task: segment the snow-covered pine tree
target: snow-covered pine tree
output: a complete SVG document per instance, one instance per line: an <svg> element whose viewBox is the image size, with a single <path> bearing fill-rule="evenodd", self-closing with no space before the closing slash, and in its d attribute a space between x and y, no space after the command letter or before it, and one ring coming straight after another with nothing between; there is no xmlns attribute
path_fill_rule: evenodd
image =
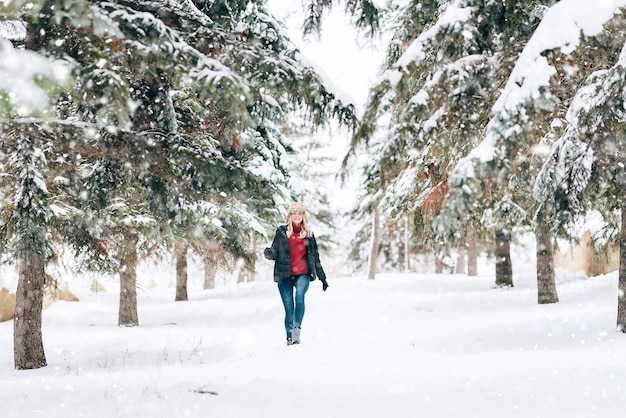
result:
<svg viewBox="0 0 626 418"><path fill-rule="evenodd" d="M42 173L47 169L48 161L45 154L47 143L34 139L32 130L9 130L0 124L0 180L0 256L3 262L10 261L16 264L19 278L14 323L14 362L16 369L29 369L42 367L47 364L41 331L42 320L41 315L45 277L45 267L52 254L47 238L49 223L54 211L50 201L50 194ZM37 114L44 111L47 101L45 86L54 87L55 83L45 79L60 81L57 77L48 77L49 73L45 69L53 67L54 63L34 53L14 48L11 42L22 45L25 27L19 19L20 4L9 2L4 4L0 13L0 22L5 24L5 19L11 19L10 31L4 32L7 26L3 24L0 36L0 122L12 117L29 112Z"/></svg>
<svg viewBox="0 0 626 418"><path fill-rule="evenodd" d="M593 241L600 248L604 248L610 243L619 242L620 258L617 327L619 331L626 332L626 249L626 216L626 173L624 169L626 162L621 152L626 145L626 37L623 31L626 21L623 15L617 15L606 27L603 33L591 39L583 40L582 47L593 44L593 48L583 48L582 54L587 55L592 49L597 55L593 71L576 93L567 111L565 130L555 143L552 152L536 182L535 196L541 203L541 210L549 213L551 231L554 235L568 233L584 217L592 212L601 214L604 227L594 230ZM621 53L616 53L616 47L621 48Z"/></svg>
<svg viewBox="0 0 626 418"><path fill-rule="evenodd" d="M530 147L537 144L538 139L545 140L550 123L545 118L545 114L556 116L558 99L571 98L572 87L567 84L576 86L575 79L589 70L587 60L575 61L572 55L579 45L580 40L596 36L604 25L620 8L616 2L596 12L592 5L575 0L557 2L547 10L521 53L500 97L492 109L493 115L485 130L484 138L479 146L475 147L468 156L460 161L450 177L450 192L444 208L444 219L454 219L457 214L477 208L475 203L483 198L481 183L486 178L496 179L500 186L512 174L513 162ZM539 252L545 244L545 227L552 222L543 207L535 218ZM541 269L538 262L539 291L543 288L541 275L551 271ZM563 36L554 38L553 32L555 25L560 26ZM552 258L538 253L540 259L550 263ZM564 21L562 16L569 16ZM571 10L577 11L570 15Z"/></svg>
<svg viewBox="0 0 626 418"><path fill-rule="evenodd" d="M551 176L544 163L555 138L561 137L569 125L565 118L568 108L574 99L577 89L585 83L585 79L589 74L588 69L605 68L614 64L620 48L621 37L612 35L619 32L621 24L617 18L613 23L608 23L604 34L592 37L581 37L581 47L566 55L557 49L545 53L556 72L549 90L553 98L554 107L547 109L543 106L527 109L534 123L525 125L526 138L541 138L534 144L526 139L526 146L531 146L531 149L524 148L517 151L515 160L532 160L533 164L525 177L534 182L533 195L535 202L532 208L535 210L533 222L536 238L538 303L553 303L558 301L555 279L553 252L553 243L556 236L575 241L579 238L571 236L573 229L564 226L572 219L573 213L557 202L563 197L567 198L568 193L557 192L558 199L554 193L545 193L546 176ZM553 185L558 183L549 183L548 189L561 190ZM544 165L537 173L537 163ZM547 161L548 166L552 165L550 156ZM575 63L583 63L582 69ZM577 168L584 170L584 164ZM610 241L603 239L604 244ZM600 204L603 208L608 206Z"/></svg>
<svg viewBox="0 0 626 418"><path fill-rule="evenodd" d="M254 43L261 40L266 49L262 54L233 50L232 66L241 69L249 83L254 100L250 113L257 126L254 137L241 143L250 144L255 166L254 172L271 174L263 178L264 182L257 187L257 196L266 196L265 201L272 203L264 208L258 197L250 196L245 201L258 211L264 210L259 216L264 227L272 229L274 225L284 220L284 211L276 209L285 206L290 201L302 197L302 180L318 174L310 173L318 159L307 160L300 151L298 143L305 148L314 147L302 143L313 141L313 126L326 125L331 116L342 125L352 128L356 122L352 105L333 98L332 92L327 92L321 80L317 76L313 67L303 66L300 62L300 53L287 38L281 25L273 18L265 13L261 2L248 3L244 9L238 10L232 7L227 10L228 16L225 20L233 24L233 30L240 34L248 41ZM323 204L316 208L309 207L319 220L328 223L328 217ZM317 186L308 190L317 195L309 201L326 202L325 193ZM264 236L257 231L252 236ZM307 176L302 176L304 170L308 171Z"/></svg>
<svg viewBox="0 0 626 418"><path fill-rule="evenodd" d="M276 173L280 173L280 136L274 128L275 122L296 106L304 108L311 116L312 123L319 124L332 116L349 125L354 121L353 109L337 100L311 68L301 64L296 50L271 18L253 8L238 11L237 17L254 17L252 28L265 32L247 31L246 25L221 26L188 1L122 1L100 2L81 0L75 2L51 1L31 2L26 47L43 55L72 63L75 85L63 97L58 118L50 121L24 119L3 121L8 133L30 124L23 132L45 132L51 161L64 160L69 164L82 165L80 183L103 182L106 187L72 196L82 210L69 210L80 233L64 238L86 248L101 263L103 247L94 231L99 230L93 214L109 213L104 219L118 226L122 238L118 261L131 276L137 248L158 236L173 236L172 229L163 228L165 217L185 212L185 206L176 204L177 192L190 202L218 208L219 234L226 249L233 254L245 253L249 230L256 229L257 207L271 208ZM198 103L214 111L202 126L217 143L210 146L179 130L176 107L171 93L189 89ZM53 170L41 173L45 185L54 181ZM137 323L131 311L120 323L124 325ZM37 367L29 359L17 367ZM26 328L26 332L41 335L41 329ZM141 231L147 231L150 240L142 240ZM218 121L218 129L211 129L211 121ZM266 20L267 25L258 24L257 18ZM159 196L164 205L149 197ZM110 179L124 179L119 183L111 183Z"/></svg>
<svg viewBox="0 0 626 418"><path fill-rule="evenodd" d="M428 208L425 226L429 225L447 191L449 175L459 159L478 143L489 117L491 108L517 55L539 19L541 7L551 1L516 2L497 2L486 0L452 0L448 1L413 1L398 5L393 11L394 35L388 52L387 69L370 96L366 113L353 141L353 147L369 142L383 119L387 133L380 141L381 174L390 179L385 185L383 204L393 216L401 216ZM501 191L491 189L492 199L472 202L476 210L458 210L464 219L443 218L446 222L437 224L437 229L425 228L426 237L437 240L437 248L443 247L442 236L448 236L447 246L453 246L456 241L463 241L469 231L464 226L480 231L505 229L504 220L487 225L481 213L490 208L492 213L507 212L516 205L503 199ZM485 183L476 185L482 189L491 187ZM520 218L508 220L513 224Z"/></svg>
<svg viewBox="0 0 626 418"><path fill-rule="evenodd" d="M3 225L0 229L0 242L4 253L14 253L19 274L14 321L14 360L16 369L29 369L42 367L47 365L41 332L29 332L33 330L41 330L41 314L45 273L45 267L51 255L47 238L52 212L48 190L42 173L47 163L44 150L26 134L19 132L9 133L0 131L6 159L3 165L6 175L1 177L2 196L10 198L2 206Z"/></svg>

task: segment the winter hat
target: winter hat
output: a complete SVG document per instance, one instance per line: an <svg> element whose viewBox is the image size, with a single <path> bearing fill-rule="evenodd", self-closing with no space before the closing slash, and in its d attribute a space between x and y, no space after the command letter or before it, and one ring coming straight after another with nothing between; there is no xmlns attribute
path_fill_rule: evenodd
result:
<svg viewBox="0 0 626 418"><path fill-rule="evenodd" d="M305 213L305 208L303 204L298 202L291 204L288 209L288 214L297 213Z"/></svg>

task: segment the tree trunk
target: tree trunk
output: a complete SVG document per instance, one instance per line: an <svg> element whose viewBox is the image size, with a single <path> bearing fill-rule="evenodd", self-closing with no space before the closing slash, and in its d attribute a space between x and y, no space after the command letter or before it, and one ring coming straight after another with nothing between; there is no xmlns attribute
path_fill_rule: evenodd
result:
<svg viewBox="0 0 626 418"><path fill-rule="evenodd" d="M120 298L118 326L138 326L137 302L136 279L136 271L138 259L137 252L138 235L133 232L125 232L123 241L120 262Z"/></svg>
<svg viewBox="0 0 626 418"><path fill-rule="evenodd" d="M237 279L237 283L244 283L246 280L246 272L244 268L245 267L239 267L238 272Z"/></svg>
<svg viewBox="0 0 626 418"><path fill-rule="evenodd" d="M370 252L369 257L368 268L368 272L367 276L368 280L374 280L375 276L378 257L379 247L380 231L379 220L380 214L380 210L377 205L374 210L372 225L372 230Z"/></svg>
<svg viewBox="0 0 626 418"><path fill-rule="evenodd" d="M442 274L444 269L444 263L443 258L438 255L436 255L434 256L435 262L435 274Z"/></svg>
<svg viewBox="0 0 626 418"><path fill-rule="evenodd" d="M496 286L502 287L505 286L513 287L512 272L512 265L510 253L510 246L511 236L509 231L501 229L501 230L496 231L496 249L495 253L496 257Z"/></svg>
<svg viewBox="0 0 626 418"><path fill-rule="evenodd" d="M188 279L187 269L188 265L187 258L188 248L187 244L178 241L175 245L176 271L176 290L175 301L188 301L187 283Z"/></svg>
<svg viewBox="0 0 626 418"><path fill-rule="evenodd" d="M215 289L215 278L217 270L217 264L206 260L204 260L204 284L203 289Z"/></svg>
<svg viewBox="0 0 626 418"><path fill-rule="evenodd" d="M467 243L468 247L467 250L467 254L468 276L474 277L478 275L477 270L477 263L478 255L476 233L474 230L470 229L467 233Z"/></svg>
<svg viewBox="0 0 626 418"><path fill-rule="evenodd" d="M459 274L464 274L465 272L465 266L466 252L465 248L459 248L458 251L457 259L456 264L456 273Z"/></svg>
<svg viewBox="0 0 626 418"><path fill-rule="evenodd" d="M248 281L252 283L255 279L256 264L253 260L252 263L252 270L248 271ZM255 255L257 251L257 238L256 236L253 232L251 238L251 243L252 251Z"/></svg>
<svg viewBox="0 0 626 418"><path fill-rule="evenodd" d="M558 298L555 280L554 262L552 242L547 229L547 225L539 218L535 232L536 236L537 254L537 277L538 299L538 304L558 303Z"/></svg>
<svg viewBox="0 0 626 418"><path fill-rule="evenodd" d="M404 268L405 272L411 272L410 255L410 244L409 239L410 241L409 224L409 218L408 213L405 217L404 240L404 244L405 262Z"/></svg>
<svg viewBox="0 0 626 418"><path fill-rule="evenodd" d="M34 369L43 367L47 365L44 351L42 335L42 309L44 292L45 262L42 256L34 255L29 259L21 261L19 267L19 278L16 296L16 304L14 314L14 364L16 369Z"/></svg>
<svg viewBox="0 0 626 418"><path fill-rule="evenodd" d="M621 218L620 239L619 252L620 256L619 265L618 288L617 330L626 334L626 186L622 186L621 207Z"/></svg>

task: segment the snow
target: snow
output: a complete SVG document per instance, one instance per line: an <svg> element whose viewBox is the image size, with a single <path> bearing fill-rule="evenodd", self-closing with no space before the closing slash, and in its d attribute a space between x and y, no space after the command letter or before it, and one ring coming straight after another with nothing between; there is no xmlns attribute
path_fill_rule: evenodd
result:
<svg viewBox="0 0 626 418"><path fill-rule="evenodd" d="M37 107L43 107L47 102L47 96L43 89L36 84L34 80L35 76L40 75L50 75L54 77L53 64L38 54L33 52L15 49L9 41L0 37L0 91L6 91L12 99L18 103L30 105Z"/></svg>
<svg viewBox="0 0 626 418"><path fill-rule="evenodd" d="M488 124L484 140L466 156L460 160L450 177L451 183L462 181L463 178L470 178L476 176L473 165L476 160L482 163L492 161L498 154L498 143L502 129L506 129L504 136L509 136L521 130L520 125L506 126L501 125L515 114L525 117L523 105L528 101L539 97L542 88L547 87L552 76L556 71L542 54L546 51L558 48L565 54L572 52L579 44L581 33L587 36L597 35L608 21L626 5L626 0L602 0L591 2L587 0L562 0L549 9L521 53L501 95L492 108L493 117Z"/></svg>
<svg viewBox="0 0 626 418"><path fill-rule="evenodd" d="M626 349L626 335L615 332L617 273L589 279L580 274L557 271L559 304L537 305L533 267L525 262L526 256L518 252L514 258L515 288L494 289L493 266L481 265L478 278L451 274L381 274L371 282L360 276L329 278L330 288L324 293L319 282L313 282L308 294L302 345L287 347L284 341L283 312L278 292L268 273L257 277L257 282L238 284L220 280L215 290L201 290L201 269L190 267L189 302L174 302L173 267L144 265L139 271L139 327L121 328L117 326L119 287L114 279L101 280L107 292L92 293L88 276L69 280L70 288L81 300L77 302L57 301L43 312L43 330L48 366L37 370L13 370L12 321L0 323L0 415L6 418L53 417L294 417L516 417L619 417L626 401L623 354ZM147 285L151 279L158 284L152 288Z"/></svg>
<svg viewBox="0 0 626 418"><path fill-rule="evenodd" d="M424 48L426 44L432 42L435 37L441 30L451 26L461 24L469 19L471 15L472 8L461 6L462 0L456 0L445 9L435 25L418 36L409 46L396 63L397 67L405 68L413 62L417 64L425 57L425 53Z"/></svg>
<svg viewBox="0 0 626 418"><path fill-rule="evenodd" d="M615 332L617 273L589 279L577 273L558 271L559 304L538 305L534 265L525 262L527 254L514 253L514 289L494 289L493 266L485 263L478 278L451 274L386 273L369 282L361 275L329 277L330 289L323 293L318 281L309 290L302 345L287 347L284 342L281 302L267 264L255 283L236 284L226 279L213 290L202 290L202 272L198 266L190 266L189 302L174 302L172 265L144 266L139 270L139 328L117 327L119 285L114 278L101 278L107 292L93 293L89 290L91 276L64 277L81 302L57 302L43 312L43 331L48 367L20 372L13 369L13 321L0 323L0 411L1 417L194 417L397 417L620 417L626 397L626 385L622 382L626 336ZM545 28L544 42L530 43L503 98L503 108L535 93L549 74L540 52L558 46L571 51L581 30L592 35L626 0L563 0L556 4L564 14ZM371 49L357 54L345 24L333 25L339 32L323 31L323 41L307 44L297 41L315 69L343 101L362 107L380 59ZM40 91L22 65L26 62L41 62L36 68L49 68L50 64L4 45L0 55L20 54L10 61L0 60L0 84L7 73L19 81L0 88L26 87L24 102L40 104ZM471 9L450 8L441 23L462 25ZM420 38L411 45L400 62L418 59L424 39ZM483 146L471 154L486 161L494 151ZM1 62L15 63L21 70L7 72ZM15 291L15 285L5 273L5 285ZM416 104L428 99L421 94L413 99ZM392 82L399 73L386 74Z"/></svg>
<svg viewBox="0 0 626 418"><path fill-rule="evenodd" d="M21 40L25 39L26 33L26 27L23 21L17 20L0 20L0 37L9 40Z"/></svg>
<svg viewBox="0 0 626 418"><path fill-rule="evenodd" d="M594 36L600 33L605 23L613 17L621 8L626 7L626 0L599 0L591 2L587 0L564 0L557 3L548 10L518 59L510 77L501 96L494 106L494 112L499 112L505 110L512 110L529 99L538 97L540 89L549 85L550 78L556 71L548 62L542 53L549 50L559 48L565 54L573 52L579 44L581 32L586 36Z"/></svg>
<svg viewBox="0 0 626 418"><path fill-rule="evenodd" d="M626 43L623 47L618 60L612 68L597 70L589 76L584 86L580 87L571 103L566 115L566 119L568 123L568 128L575 131L579 129L579 115L599 106L611 99L613 86L623 80L623 70L619 72L620 66L622 69L626 68ZM601 122L602 117L597 117L595 121L589 123L593 129Z"/></svg>

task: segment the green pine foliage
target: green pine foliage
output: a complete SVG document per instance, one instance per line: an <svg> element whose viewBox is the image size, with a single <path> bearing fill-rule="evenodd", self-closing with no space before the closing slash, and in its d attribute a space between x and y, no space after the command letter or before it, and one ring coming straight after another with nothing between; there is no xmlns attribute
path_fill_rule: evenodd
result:
<svg viewBox="0 0 626 418"><path fill-rule="evenodd" d="M566 117L566 128L554 144L551 156L545 163L535 185L535 197L542 205L542 209L548 210L552 221L551 225L553 234L573 238L571 235L582 218L593 212L600 213L605 226L594 231L593 238L600 248L615 241L621 220L615 215L620 211L624 180L624 159L620 151L626 144L625 128L626 118L625 106L626 100L626 40L620 35L621 41L615 42L614 32L607 30L605 45L621 46L621 51L606 55L613 57L613 65L598 70L589 75L571 100ZM589 43L595 44L603 39L601 35Z"/></svg>
<svg viewBox="0 0 626 418"><path fill-rule="evenodd" d="M30 10L26 48L67 64L72 67L73 85L58 97L57 118L38 128L56 136L50 156L79 154L80 158L67 158L66 164L76 164L72 186L77 190L67 204L72 207L76 225L82 225L94 235L90 240L70 227L79 244L89 244L91 255L101 242L102 224L132 226L143 229L146 242L185 238L190 240L215 239L233 251L235 257L251 258L247 245L250 232L263 233L262 218L275 219L276 196L287 193L288 171L281 163L289 149L278 127L295 110L306 113L309 126L325 124L330 117L348 126L355 126L354 108L337 100L312 69L299 61L299 52L287 38L281 25L264 11L263 2L200 2L156 1L66 2L53 0L36 2ZM50 172L43 172L44 183L51 183ZM16 124L9 121L8 130Z"/></svg>
<svg viewBox="0 0 626 418"><path fill-rule="evenodd" d="M533 148L549 147L554 136L564 126L563 113L571 101L580 83L588 73L588 68L600 64L602 57L615 56L615 53L599 54L597 48L589 49L587 45L580 47L570 55L565 55L559 51L545 51L545 55L556 72L549 85L539 90L535 96L521 103L514 109L506 108L500 105L486 127L484 137L482 151L490 150L490 155L481 157L476 154L470 156L469 161L464 161L459 170L454 175L455 184L448 200L449 216L467 209L469 194L477 193L480 200L481 190L477 183L479 179L492 179L499 187L506 188L507 183L518 167L516 163L530 155ZM538 154L533 157L541 163L545 155ZM604 48L609 47L609 51L614 50L610 43L604 43ZM531 174L531 178L535 178L537 174ZM523 193L517 200L523 199Z"/></svg>
<svg viewBox="0 0 626 418"><path fill-rule="evenodd" d="M344 9L347 15L351 17L351 21L354 26L360 30L364 31L368 36L373 36L380 31L381 12L377 6L376 2L369 0L345 0L341 1L325 0L308 0L304 2L305 14L305 20L303 26L303 31L305 35L319 35L322 29L325 11L343 3Z"/></svg>
<svg viewBox="0 0 626 418"><path fill-rule="evenodd" d="M46 239L47 226L53 215L50 203L50 195L43 176L47 163L44 150L34 141L22 133L16 133L10 138L4 137L6 142L10 142L14 151L8 157L4 166L5 173L1 178L2 196L12 196L11 203L6 204L1 207L3 223L0 229L0 239L3 252L8 250L22 260L28 260L34 255L45 259L51 256Z"/></svg>
<svg viewBox="0 0 626 418"><path fill-rule="evenodd" d="M289 175L283 159L290 149L279 128L295 110L306 114L308 127L324 125L332 118L351 128L357 123L352 105L341 103L312 68L302 63L298 51L289 40L280 24L265 12L263 1L229 2L153 1L38 0L32 2L12 1L9 13L21 12L27 28L24 51L13 55L22 60L27 54L41 59L43 69L48 61L61 64L70 75L68 84L48 82L49 70L19 76L29 87L37 83L51 95L52 106L39 99L37 113L12 97L22 98L14 92L0 92L2 116L0 123L0 164L8 173L0 179L1 208L0 249L5 257L17 256L20 264L33 262L38 275L47 260L60 260L60 251L71 247L80 268L118 272L131 300L120 301L120 325L137 325L136 309L133 305L134 264L141 259L159 253L183 240L209 259L241 259L253 265L252 236L266 234L265 226L276 221L276 203L290 194ZM20 329L40 342L41 330L25 322ZM41 305L27 307L33 318L41 317ZM41 288L26 289L21 294L40 294ZM16 367L31 367L27 358ZM14 51L3 45L2 56ZM18 304L27 303L21 295Z"/></svg>
<svg viewBox="0 0 626 418"><path fill-rule="evenodd" d="M491 109L518 55L540 20L545 6L553 1L513 2L496 2L488 0L463 0L459 1L411 1L391 9L389 16L393 33L387 54L385 71L370 95L365 114L353 138L352 151L356 153L361 145L373 146L379 168L381 204L388 223L393 224L408 214L419 213L418 218L425 220L420 239L431 243L453 245L465 236L465 227L470 225L477 229L502 227L504 223L516 225L525 217L525 208L515 201L515 194L524 194L519 187L502 188L490 179L482 180L468 175L463 184L454 191L460 194L453 212L438 218L434 231L430 226L447 194L449 178L461 158L468 154L481 140L491 115Z"/></svg>

